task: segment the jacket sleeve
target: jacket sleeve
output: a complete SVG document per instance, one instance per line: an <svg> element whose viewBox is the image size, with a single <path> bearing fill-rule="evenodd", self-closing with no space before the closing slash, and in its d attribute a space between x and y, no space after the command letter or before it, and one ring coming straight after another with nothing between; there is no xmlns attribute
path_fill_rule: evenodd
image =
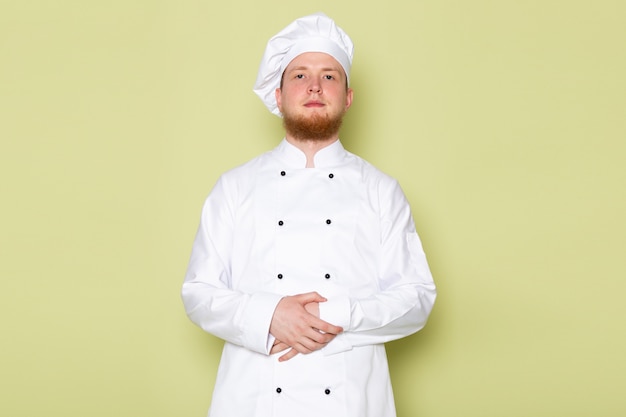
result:
<svg viewBox="0 0 626 417"><path fill-rule="evenodd" d="M263 354L268 354L273 341L268 333L273 313L282 296L267 292L247 294L233 289L230 264L231 266L234 220L233 197L236 193L231 186L226 186L226 179L222 176L206 200L203 208L199 227L194 241L190 260L182 288L182 299L187 314L191 320L205 331L229 342Z"/></svg>
<svg viewBox="0 0 626 417"><path fill-rule="evenodd" d="M391 184L385 181L379 184L379 198L381 234L380 241L380 257L378 275L378 291L365 298L355 298L348 296L335 297L320 305L320 315L322 319L343 327L344 331L323 349L326 354L331 354L349 350L353 347L383 343L413 334L424 327L436 299L436 289L419 236L416 231L408 202L397 182L393 180Z"/></svg>

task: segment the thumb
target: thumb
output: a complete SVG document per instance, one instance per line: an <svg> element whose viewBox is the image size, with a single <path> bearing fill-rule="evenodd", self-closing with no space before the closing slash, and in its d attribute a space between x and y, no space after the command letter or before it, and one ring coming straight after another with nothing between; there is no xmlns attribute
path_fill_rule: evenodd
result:
<svg viewBox="0 0 626 417"><path fill-rule="evenodd" d="M327 299L321 296L319 293L315 292L308 292L310 293L306 293L298 295L298 301L302 304L307 304L313 302L323 302L327 301Z"/></svg>

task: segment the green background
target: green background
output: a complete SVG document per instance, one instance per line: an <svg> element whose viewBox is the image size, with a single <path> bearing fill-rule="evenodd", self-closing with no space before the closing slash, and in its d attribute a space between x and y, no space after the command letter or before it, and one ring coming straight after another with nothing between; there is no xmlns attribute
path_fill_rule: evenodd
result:
<svg viewBox="0 0 626 417"><path fill-rule="evenodd" d="M220 173L274 147L282 137L281 121L267 111L251 90L266 40L298 16L323 10L349 33L356 45L352 77L355 99L341 134L345 146L399 180L408 196L440 292L429 326L416 335L387 345L399 417L485 417L626 416L626 334L626 221L626 52L626 2L614 0L326 1L304 4L285 1L131 0L87 1L2 0L0 6L0 415L9 417L56 416L70 417L205 416L222 343L193 326L184 314L179 294L203 201Z"/></svg>

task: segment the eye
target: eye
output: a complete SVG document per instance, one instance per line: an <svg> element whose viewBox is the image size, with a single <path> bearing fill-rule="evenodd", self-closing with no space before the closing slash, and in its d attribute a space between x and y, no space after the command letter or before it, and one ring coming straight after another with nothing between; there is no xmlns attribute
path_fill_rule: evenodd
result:
<svg viewBox="0 0 626 417"><path fill-rule="evenodd" d="M330 75L326 74L328 75L324 75L324 79L329 80L335 79L334 78L334 76Z"/></svg>
<svg viewBox="0 0 626 417"><path fill-rule="evenodd" d="M297 79L303 79L304 77L304 75L302 74L296 74L295 77Z"/></svg>

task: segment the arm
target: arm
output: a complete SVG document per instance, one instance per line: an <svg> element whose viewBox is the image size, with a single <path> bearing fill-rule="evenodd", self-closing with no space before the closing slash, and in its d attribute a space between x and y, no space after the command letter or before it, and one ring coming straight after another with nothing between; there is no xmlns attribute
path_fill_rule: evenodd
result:
<svg viewBox="0 0 626 417"><path fill-rule="evenodd" d="M319 304L321 319L343 326L344 332L323 349L328 354L349 350L353 347L382 343L407 336L423 328L432 309L436 296L436 290L420 240L416 232L408 203L398 184L394 180L393 184L385 183L379 187L381 234L379 251L378 290L363 299L347 296L331 298L327 302Z"/></svg>
<svg viewBox="0 0 626 417"><path fill-rule="evenodd" d="M231 266L234 220L234 198L229 192L232 188L225 185L226 181L223 176L217 183L204 204L199 227L194 242L189 264L182 289L182 299L187 314L192 321L204 330L231 343L242 346L260 353L268 354L273 341L268 336L270 324L274 310L281 299L280 295L267 292L248 294L233 289L231 275Z"/></svg>

